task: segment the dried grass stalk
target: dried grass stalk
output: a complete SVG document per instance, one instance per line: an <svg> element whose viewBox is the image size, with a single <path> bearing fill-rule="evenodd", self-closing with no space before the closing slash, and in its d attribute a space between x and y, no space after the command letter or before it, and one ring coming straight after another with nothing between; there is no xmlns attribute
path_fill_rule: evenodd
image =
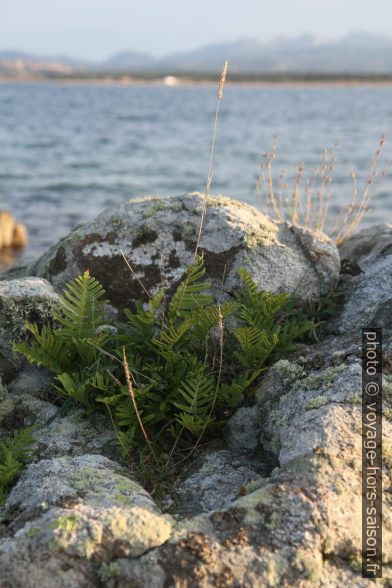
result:
<svg viewBox="0 0 392 588"><path fill-rule="evenodd" d="M367 212L376 187L386 176L391 166L379 174L378 169L379 160L386 141L386 134L382 134L375 155L371 161L365 185L361 193L358 187L358 177L355 171L351 171L353 187L350 201L342 207L333 227L328 227L333 183L333 176L337 159L336 150L336 143L331 151L324 149L320 165L315 168L310 179L304 181L305 168L303 163L296 167L294 185L290 196L290 188L285 176L285 170L281 170L279 175L278 192L276 197L274 184L273 163L276 158L276 137L274 137L271 150L262 155L259 177L256 183L256 191L261 198L264 211L279 221L285 221L318 231L323 232L328 231L331 237L339 244L348 239L356 230Z"/></svg>

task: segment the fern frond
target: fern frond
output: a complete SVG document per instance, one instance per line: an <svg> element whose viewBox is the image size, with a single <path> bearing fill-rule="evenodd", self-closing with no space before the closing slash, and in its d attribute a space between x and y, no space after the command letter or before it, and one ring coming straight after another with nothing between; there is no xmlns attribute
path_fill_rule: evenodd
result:
<svg viewBox="0 0 392 588"><path fill-rule="evenodd" d="M141 347L145 350L146 346L151 346L151 341L154 337L156 329L156 322L157 314L162 303L164 294L164 290L162 289L148 302L148 307L146 310L141 302L136 302L136 313L128 309L124 309L124 313L127 319L127 334L124 341L125 345L130 343L135 347Z"/></svg>
<svg viewBox="0 0 392 588"><path fill-rule="evenodd" d="M222 383L219 387L219 392L218 397L221 404L231 407L235 407L238 403L246 391L261 373L261 368L253 371L247 371L243 372L229 383Z"/></svg>
<svg viewBox="0 0 392 588"><path fill-rule="evenodd" d="M267 336L266 332L255 327L251 326L242 326L234 329L233 334L240 345L241 349L240 351L235 351L234 354L242 366L249 368L260 368L276 346L278 342L278 337L276 333Z"/></svg>
<svg viewBox="0 0 392 588"><path fill-rule="evenodd" d="M22 463L16 459L14 455L10 452L8 452L0 464L0 483L2 486L6 486L10 485L15 478L17 478L22 468Z"/></svg>
<svg viewBox="0 0 392 588"><path fill-rule="evenodd" d="M32 433L33 433L36 428L35 426L31 426L15 431L11 437L4 439L0 442L0 461L2 460L3 452L6 451L11 451L18 461L26 461L30 456L35 439Z"/></svg>
<svg viewBox="0 0 392 588"><path fill-rule="evenodd" d="M238 270L238 274L242 280L245 286L244 290L245 294L246 292L251 300L256 298L259 291L250 274L246 269L242 268Z"/></svg>
<svg viewBox="0 0 392 588"><path fill-rule="evenodd" d="M34 427L30 427L14 432L12 437L5 438L0 443L0 505L5 502L7 494L7 490L16 480L19 476L22 470L24 464L30 457L35 440L32 434Z"/></svg>
<svg viewBox="0 0 392 588"><path fill-rule="evenodd" d="M36 324L26 324L26 329L33 335L34 339L30 344L26 342L14 343L13 350L24 355L29 362L38 366L42 366L46 367L51 371L55 373L61 372L69 365L72 354L72 347L67 343L59 338L49 325L43 325L41 331Z"/></svg>
<svg viewBox="0 0 392 588"><path fill-rule="evenodd" d="M169 327L164 329L161 333L159 339L153 339L153 344L158 348L161 355L167 359L172 360L176 357L175 347L180 343L184 336L186 332L190 329L191 325L189 321L185 321L177 327Z"/></svg>
<svg viewBox="0 0 392 588"><path fill-rule="evenodd" d="M235 314L239 310L240 304L237 300L233 302L225 302L220 305L213 305L199 308L193 311L191 315L192 323L192 327L191 332L193 337L197 340L203 340L213 328L217 327L221 319L225 320L227 318Z"/></svg>
<svg viewBox="0 0 392 588"><path fill-rule="evenodd" d="M200 416L183 412L176 416L176 420L182 427L190 432L193 436L197 437L204 431L213 424L214 419L207 416Z"/></svg>
<svg viewBox="0 0 392 588"><path fill-rule="evenodd" d="M246 270L242 269L238 272L245 285L243 289L236 293L236 297L241 304L239 311L240 318L247 324L255 327L259 329L267 329L272 327L279 312L283 310L290 300L290 296L286 293L274 293L258 290L249 273Z"/></svg>
<svg viewBox="0 0 392 588"><path fill-rule="evenodd" d="M80 373L68 373L66 372L61 374L57 375L56 379L61 383L61 387L55 386L59 391L68 396L77 402L87 406L91 405L93 387L90 379L85 379L81 377Z"/></svg>
<svg viewBox="0 0 392 588"><path fill-rule="evenodd" d="M108 302L103 299L105 292L100 283L96 280L87 272L67 284L63 294L60 298L59 307L59 311L56 311L52 314L61 326L59 334L62 338L81 339L88 339L94 335L98 327L103 324L103 305Z"/></svg>
<svg viewBox="0 0 392 588"><path fill-rule="evenodd" d="M7 489L5 487L0 485L0 508L4 506L7 499L8 495Z"/></svg>
<svg viewBox="0 0 392 588"><path fill-rule="evenodd" d="M173 401L173 404L182 411L194 415L199 416L207 414L213 403L216 385L214 377L210 374L205 374L202 367L194 376L186 381L184 381L178 391L182 398L182 400Z"/></svg>
<svg viewBox="0 0 392 588"><path fill-rule="evenodd" d="M290 351L294 351L297 349L297 345L293 342L298 339L310 331L316 328L318 324L312 321L307 321L299 323L294 319L288 321L280 327L279 332L279 341L275 350L275 352Z"/></svg>
<svg viewBox="0 0 392 588"><path fill-rule="evenodd" d="M210 288L212 284L199 281L205 276L204 260L201 255L188 269L186 275L178 287L170 302L168 315L169 321L173 321L185 311L193 310L211 304L213 300L212 296L203 292Z"/></svg>

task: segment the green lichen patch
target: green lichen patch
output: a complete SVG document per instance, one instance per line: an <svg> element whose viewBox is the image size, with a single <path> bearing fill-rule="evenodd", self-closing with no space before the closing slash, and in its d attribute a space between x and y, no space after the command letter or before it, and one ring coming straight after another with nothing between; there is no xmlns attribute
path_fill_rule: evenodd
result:
<svg viewBox="0 0 392 588"><path fill-rule="evenodd" d="M86 491L90 491L96 493L101 493L109 486L113 484L113 477L110 472L109 472L88 467L84 467L76 470L70 479L70 485L77 490Z"/></svg>
<svg viewBox="0 0 392 588"><path fill-rule="evenodd" d="M315 373L305 377L296 383L293 387L294 391L300 389L310 391L315 389L326 388L332 385L333 383L346 368L346 364L343 363L337 366L332 366L327 368L320 373Z"/></svg>
<svg viewBox="0 0 392 588"><path fill-rule="evenodd" d="M322 554L319 552L310 551L302 548L299 548L294 555L292 559L292 566L300 572L303 576L305 578L312 582L317 582L320 578L322 571L323 563L322 558Z"/></svg>
<svg viewBox="0 0 392 588"><path fill-rule="evenodd" d="M0 312L1 316L0 327L6 333L10 340L15 341L19 341L26 338L28 331L26 327L26 323L33 322L38 322L41 324L53 324L53 313L57 308L57 303L53 296L53 299L35 297L30 300L27 298L24 302L11 298L7 298L3 297L0 303Z"/></svg>
<svg viewBox="0 0 392 588"><path fill-rule="evenodd" d="M152 226L148 225L140 225L134 232L132 236L132 247L139 247L143 245L153 243L158 237L156 230Z"/></svg>
<svg viewBox="0 0 392 588"><path fill-rule="evenodd" d="M68 516L61 516L50 523L50 528L59 530L71 533L77 530L78 526L78 519L76 515L72 514Z"/></svg>
<svg viewBox="0 0 392 588"><path fill-rule="evenodd" d="M144 219L150 218L156 216L156 214L164 210L166 210L167 206L165 202L160 200L156 200L153 205L143 210L142 215Z"/></svg>
<svg viewBox="0 0 392 588"><path fill-rule="evenodd" d="M329 402L328 401L325 397L321 396L317 396L317 397L310 399L307 403L305 408L308 410L313 409L315 409L325 405Z"/></svg>
<svg viewBox="0 0 392 588"><path fill-rule="evenodd" d="M392 471L392 445L385 439L383 439L383 445L382 449L383 457L383 462L387 467L388 469Z"/></svg>
<svg viewBox="0 0 392 588"><path fill-rule="evenodd" d="M27 530L26 535L28 538L32 539L34 538L39 534L40 530L39 528L35 527L31 527L31 528Z"/></svg>
<svg viewBox="0 0 392 588"><path fill-rule="evenodd" d="M359 391L355 392L352 392L348 394L346 398L349 403L356 405L361 405L362 403L362 393Z"/></svg>
<svg viewBox="0 0 392 588"><path fill-rule="evenodd" d="M116 578L120 575L121 570L120 565L116 562L112 562L108 563L103 563L99 569L98 573L100 580L104 583L108 582Z"/></svg>
<svg viewBox="0 0 392 588"><path fill-rule="evenodd" d="M113 214L112 219L111 217L111 222L114 229L117 230L121 228L123 224L123 219L121 215L119 214Z"/></svg>

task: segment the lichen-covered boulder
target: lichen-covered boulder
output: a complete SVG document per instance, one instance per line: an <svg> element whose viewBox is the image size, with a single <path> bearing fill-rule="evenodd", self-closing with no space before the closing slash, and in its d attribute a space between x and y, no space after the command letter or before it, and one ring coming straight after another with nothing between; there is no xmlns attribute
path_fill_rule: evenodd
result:
<svg viewBox="0 0 392 588"><path fill-rule="evenodd" d="M75 408L62 415L59 407L47 401L35 397L29 393L11 393L7 396L13 401L13 411L10 415L10 421L14 413L20 426L35 426L33 434L36 441L34 449L34 460L73 455L82 455L86 453L97 453L110 457L116 457L118 453L118 442L111 424L104 414L96 414L88 416L82 408ZM1 402L0 404L0 420L1 416ZM10 390L14 389L11 385Z"/></svg>
<svg viewBox="0 0 392 588"><path fill-rule="evenodd" d="M172 484L178 490L165 497L164 504L172 514L163 515L145 492L119 464L103 457L107 442L97 438L106 428L99 430L78 411L58 415L55 406L38 397L33 374L24 372L7 387L20 421L38 423L37 444L32 459L38 462L29 465L10 494L0 518L0 559L1 579L7 588L46 588L56 583L67 588L104 586L108 588L142 588L240 586L319 588L339 586L368 587L369 581L361 576L361 503L362 483L361 460L361 391L360 330L353 326L342 334L326 337L315 345L303 345L296 353L275 363L255 386L255 394L247 396L228 422L223 439L199 449L197 456ZM389 488L392 472L392 337L384 337L383 457L383 488ZM342 278L347 300L337 321L348 315L350 297L368 297L364 276L379 264L388 264L392 256L382 251L356 275L347 274ZM386 492L383 507L383 573L385 586L392 583L392 506ZM386 309L388 286L381 290L373 308ZM33 376L32 396L28 394ZM96 451L102 455L84 455Z"/></svg>
<svg viewBox="0 0 392 588"><path fill-rule="evenodd" d="M380 224L382 225L373 226L363 230L355 234L342 244L339 248L341 259L356 263L362 269L381 259L382 258L392 254L392 224Z"/></svg>
<svg viewBox="0 0 392 588"><path fill-rule="evenodd" d="M340 251L343 261L343 267L348 269L344 274L343 287L345 291L345 303L339 316L335 318L336 330L342 333L357 331L362 327L379 327L384 329L384 335L392 332L392 225L382 225L359 232L340 247Z"/></svg>
<svg viewBox="0 0 392 588"><path fill-rule="evenodd" d="M27 393L43 400L47 400L52 395L53 391L54 376L50 371L43 367L38 367L28 363L23 369L19 370L16 376L8 385L8 389L14 396Z"/></svg>
<svg viewBox="0 0 392 588"><path fill-rule="evenodd" d="M138 557L147 551L162 544L170 537L172 526L171 517L161 514L151 498L139 485L127 476L119 464L99 455L85 455L80 457L43 460L28 467L9 496L2 517L2 525L0 529L0 564L1 574L0 585L9 588L36 587L51 588L55 585L63 588L94 587L101 585L101 576L108 572L108 567L115 557Z"/></svg>
<svg viewBox="0 0 392 588"><path fill-rule="evenodd" d="M52 308L58 302L58 296L51 285L44 279L36 277L27 277L18 279L6 281L0 281L0 330L9 333L11 331L17 336L24 328L25 321L45 321L50 317Z"/></svg>
<svg viewBox="0 0 392 588"><path fill-rule="evenodd" d="M165 198L149 197L134 199L118 207L105 211L94 220L75 230L40 258L32 268L33 274L47 278L58 291L66 282L87 269L102 283L114 307L120 309L139 299L146 299L145 290L154 293L162 283L169 291L177 285L194 257L204 202L203 194L195 193L182 196ZM212 282L216 293L231 291L239 285L237 271L241 268L248 268L258 287L266 290L294 292L302 298L316 298L334 288L338 279L340 263L337 249L326 235L272 221L252 206L227 198L208 197L200 247L204 254L207 276ZM123 253L128 260L130 268L125 263Z"/></svg>
<svg viewBox="0 0 392 588"><path fill-rule="evenodd" d="M12 345L15 340L23 339L26 335L25 322L31 322L42 324L51 322L51 314L58 301L58 296L49 282L44 279L36 277L25 277L17 279L0 281L0 374L9 380L14 368L19 368L24 360L12 352Z"/></svg>
<svg viewBox="0 0 392 588"><path fill-rule="evenodd" d="M384 329L385 335L387 331L392 332L392 254L370 265L361 273L355 276L350 276L345 278L346 296L346 300L341 313L336 320L338 330L343 333L368 327L379 327Z"/></svg>
<svg viewBox="0 0 392 588"><path fill-rule="evenodd" d="M258 476L269 474L271 468L266 455L259 450L254 455L248 454L244 455L239 447L235 447L231 451L227 449L218 449L207 451L196 459L182 481L176 487L175 512L188 515L220 509L231 504L239 494L242 487Z"/></svg>
<svg viewBox="0 0 392 588"><path fill-rule="evenodd" d="M361 447L361 364L345 340L333 339L309 354L316 365L316 355L320 353L326 360L323 366L311 369L303 366L303 357L294 362L282 360L275 364L257 391L255 406L259 409L252 411L242 407L228 425L227 439L231 451L242 452L243 466L249 465L249 457L243 452L249 448L249 440L243 432L241 424L249 426L259 448L271 451L279 461L279 466L267 475L259 475L241 486L242 495L225 505L224 483L220 483L222 503L212 509L205 503L205 512L178 522L168 542L137 560L118 558L116 577L109 586L119 588L148 585L158 588L169 586L247 586L319 588L347 585L366 588L370 581L361 577L362 538L361 533L362 496ZM392 398L392 379L387 375L384 386L386 397L384 428L385 436L383 482L386 487L390 484L392 461L390 409ZM391 583L392 539L392 511L390 501L385 500L383 513L384 527L383 542L384 582ZM217 475L206 472L206 479Z"/></svg>

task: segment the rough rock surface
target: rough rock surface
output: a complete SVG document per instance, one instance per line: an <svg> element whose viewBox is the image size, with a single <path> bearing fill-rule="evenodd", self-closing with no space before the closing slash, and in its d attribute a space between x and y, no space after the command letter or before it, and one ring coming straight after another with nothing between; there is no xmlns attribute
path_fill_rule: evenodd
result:
<svg viewBox="0 0 392 588"><path fill-rule="evenodd" d="M363 230L354 235L339 247L340 255L342 260L346 260L357 263L362 269L370 265L375 261L392 254L392 224L381 224L383 225L373 226Z"/></svg>
<svg viewBox="0 0 392 588"><path fill-rule="evenodd" d="M80 457L45 460L29 466L9 497L3 516L8 525L2 529L0 544L1 585L5 587L17 587L38 586L51 588L55 585L68 587L100 585L100 569L115 557L137 557L166 541L170 536L172 524L170 516L161 514L147 493L124 473L118 464L98 455L85 455Z"/></svg>
<svg viewBox="0 0 392 588"><path fill-rule="evenodd" d="M51 285L45 279L34 277L26 277L7 281L0 281L0 373L8 379L13 372L13 368L21 366L23 361L20 356L15 356L12 351L12 341L23 338L25 334L25 321L43 323L50 321L51 311L56 304L58 296Z"/></svg>
<svg viewBox="0 0 392 588"><path fill-rule="evenodd" d="M53 385L54 375L44 368L29 364L17 373L17 375L8 386L8 390L15 395L20 394L27 393L33 396L46 400L51 396Z"/></svg>
<svg viewBox="0 0 392 588"><path fill-rule="evenodd" d="M392 330L392 225L382 225L361 232L350 239L341 248L341 255L350 263L355 262L358 268L354 275L345 276L346 301L343 311L336 322L341 333L369 326Z"/></svg>
<svg viewBox="0 0 392 588"><path fill-rule="evenodd" d="M175 505L175 512L187 515L209 511L227 506L234 501L247 483L261 475L270 474L272 459L270 455L263 453L260 449L253 455L249 452L244 453L238 445L231 450L225 449L211 450L202 455L192 464L191 471L179 485L176 489L177 499Z"/></svg>
<svg viewBox="0 0 392 588"><path fill-rule="evenodd" d="M117 456L117 443L115 435L105 416L95 415L88 418L82 409L74 409L63 415L61 409L49 402L34 397L30 394L26 393L17 396L11 395L14 401L14 410L18 415L21 426L37 426L34 434L37 444L35 451L35 459L42 459L68 455L81 455L86 452L93 453L99 453L106 456L113 457Z"/></svg>
<svg viewBox="0 0 392 588"><path fill-rule="evenodd" d="M32 463L25 469L0 513L0 588L66 587L157 588L267 587L332 588L339 585L366 588L372 584L361 576L361 401L360 325L377 311L382 326L389 325L388 283L378 281L374 266L388 270L392 255L368 234L364 254L359 254L360 235L354 239L359 271L345 274L341 284L347 298L335 323L347 326L319 342L275 363L258 384L254 398L245 400L228 422L223 442L205 449L187 469L170 506L170 514L164 514L128 471L107 456L112 437L105 421L95 423L76 409L63 414L50 401L44 374L25 371L0 391L0 430L14 417L19 426L33 422L43 426L35 432L37 443ZM390 491L392 463L392 334L385 328L384 357L383 483L384 487L383 520L383 586L392 585L392 500ZM366 278L372 277L375 287L372 296L366 289ZM8 402L5 415L1 421L1 408L4 401ZM388 239L388 230L380 234L379 239ZM371 309L359 302L362 295ZM354 267L355 257L346 257Z"/></svg>
<svg viewBox="0 0 392 588"><path fill-rule="evenodd" d="M230 505L224 505L225 488L220 484L223 506L179 522L169 542L136 561L119 558L118 582L109 585L124 588L131 580L141 587L151 581L153 587L176 586L274 586L327 587L348 585L362 588L369 585L369 581L361 578L361 473L360 364L356 356L350 353L339 363L333 353L340 342L334 338L321 347L322 354L329 353L329 362L320 370L307 371L297 362L281 361L273 366L257 392L257 410L234 416L228 427L229 446L240 451L248 446L248 439L236 437L242 417L254 432L258 429L257 446L275 452L280 465L268 476L259 475L244 485L245 495L232 501ZM392 579L392 504L387 493L384 506L384 581L388 584ZM384 419L385 449L387 457L391 451L392 425L388 417ZM383 475L385 489L390 486L392 459L386 457ZM391 407L392 377L385 377L386 407Z"/></svg>
<svg viewBox="0 0 392 588"><path fill-rule="evenodd" d="M153 293L163 281L168 289L175 287L184 275L185 269L193 260L203 206L202 194L196 193L178 197L165 198L149 197L132 200L121 206L105 211L91 222L77 229L61 241L39 260L31 270L33 274L45 277L59 290L67 281L87 269L103 284L114 307L118 309L129 305L133 300L146 298L143 287ZM200 246L204 252L207 275L214 285L216 292L225 291L230 291L239 285L237 270L242 267L247 268L258 286L266 290L295 292L305 298L316 298L332 289L337 283L339 271L339 258L336 248L325 235L271 221L254 207L224 197L209 197ZM130 263L132 271L125 266L122 251Z"/></svg>

